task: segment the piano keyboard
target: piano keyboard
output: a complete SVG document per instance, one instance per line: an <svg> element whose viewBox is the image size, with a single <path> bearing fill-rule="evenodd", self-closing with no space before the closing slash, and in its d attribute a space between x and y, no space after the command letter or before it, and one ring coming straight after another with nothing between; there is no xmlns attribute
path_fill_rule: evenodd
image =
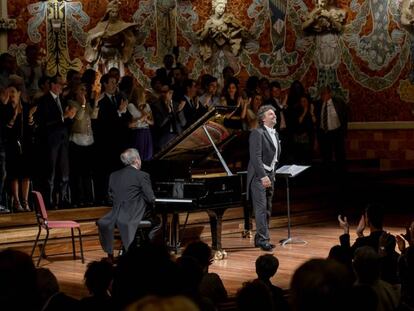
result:
<svg viewBox="0 0 414 311"><path fill-rule="evenodd" d="M185 203L192 203L195 201L192 199L186 199L168 198L156 198L155 201L155 203Z"/></svg>

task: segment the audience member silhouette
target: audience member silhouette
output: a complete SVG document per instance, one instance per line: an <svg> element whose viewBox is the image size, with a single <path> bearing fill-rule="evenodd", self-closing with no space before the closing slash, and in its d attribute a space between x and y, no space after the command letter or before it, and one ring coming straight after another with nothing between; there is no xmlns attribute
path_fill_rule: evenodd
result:
<svg viewBox="0 0 414 311"><path fill-rule="evenodd" d="M208 271L209 267L213 261L213 256L212 251L209 245L202 241L195 241L190 244L189 243L181 255L184 256L195 258L202 268L203 272L203 276L199 286L199 290L201 295L208 298L215 304L226 301L227 297L227 292L221 279L219 275L215 273L211 273Z"/></svg>
<svg viewBox="0 0 414 311"><path fill-rule="evenodd" d="M90 310L101 310L99 311L113 310L113 306L110 291L110 287L113 279L114 271L112 264L105 260L99 261L93 261L89 263L86 271L84 275L85 284L91 296L83 298L80 302L80 309L85 311Z"/></svg>
<svg viewBox="0 0 414 311"><path fill-rule="evenodd" d="M253 281L244 283L242 288L237 292L236 297L236 303L238 311L249 311L253 310L270 311L276 310L273 305L272 296L271 292L267 286L263 282L259 280L255 280Z"/></svg>
<svg viewBox="0 0 414 311"><path fill-rule="evenodd" d="M23 252L11 249L0 250L0 305L2 310L14 310L18 311L35 310L40 310L40 301L39 301L36 289L36 270L34 265L30 256Z"/></svg>
<svg viewBox="0 0 414 311"><path fill-rule="evenodd" d="M396 310L399 305L400 299L400 295L399 291L388 283L380 279L380 267L381 263L379 254L370 246L362 246L355 251L353 262L354 270L357 278L356 285L368 285L373 289L377 296L378 302L378 306L377 310Z"/></svg>
<svg viewBox="0 0 414 311"><path fill-rule="evenodd" d="M290 291L290 297L292 310L296 311L313 310L323 311L334 310L349 310L349 297L351 290L352 280L348 272L344 266L332 260L320 259L311 259L300 266L295 272L291 280Z"/></svg>
<svg viewBox="0 0 414 311"><path fill-rule="evenodd" d="M258 257L255 262L256 272L259 280L263 282L267 286L271 292L274 306L275 310L289 310L288 304L284 296L283 290L279 287L272 284L270 280L276 273L279 266L279 261L274 255L270 254L266 254Z"/></svg>
<svg viewBox="0 0 414 311"><path fill-rule="evenodd" d="M49 269L45 268L40 268L36 270L37 280L37 288L39 295L41 299L42 311L69 311L78 310L79 305L79 301L67 295L60 291L59 285L57 280L55 276Z"/></svg>

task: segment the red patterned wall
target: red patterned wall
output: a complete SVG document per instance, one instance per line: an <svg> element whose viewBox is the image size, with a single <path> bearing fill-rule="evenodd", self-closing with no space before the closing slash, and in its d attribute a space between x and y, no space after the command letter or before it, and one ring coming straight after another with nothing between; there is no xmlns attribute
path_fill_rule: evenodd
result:
<svg viewBox="0 0 414 311"><path fill-rule="evenodd" d="M337 69L338 78L343 88L349 90L350 116L351 121L413 121L413 104L400 100L399 85L401 79L407 79L411 65L409 60L402 68L397 81L387 88L381 91L374 91L363 86L352 77L347 66L343 62ZM10 44L31 43L27 34L27 23L31 16L27 9L28 5L37 1L23 0L8 0L8 9L9 17L17 18L18 29L9 32L8 40ZM248 29L254 21L246 14L252 2L243 0L228 0L227 12L232 12ZM105 11L107 0L94 1L88 0L79 0L83 5L83 9L91 19L86 31L95 25ZM211 1L201 1L191 0L199 17L199 22L194 26L194 30L200 29L211 14ZM370 70L365 62L354 55L357 65L367 75L380 77L388 72L395 64L398 59L391 61L388 67L377 71ZM122 0L121 14L124 20L131 21L133 13L137 10L140 1L132 0ZM260 52L268 52L272 50L268 34L269 23L265 23L265 30L260 39ZM301 81L307 87L314 85L317 73L317 69L313 63ZM69 39L70 53L71 58L78 57L82 60L83 48L73 39ZM288 20L287 29L286 51L294 51L296 38ZM251 56L253 62L265 76L269 74L269 69L259 67L259 57ZM368 18L363 29L364 34L372 31L373 19ZM155 44L155 36L154 33L144 42L147 47ZM182 38L179 31L179 44L188 48L188 42ZM341 0L339 5L346 9L350 3L350 0ZM356 13L348 10L347 21L352 21ZM399 26L392 19L389 24L390 30ZM240 73L240 78L244 79L249 75L243 69ZM310 0L305 1L310 11L314 5ZM142 68L146 75L150 76L151 72ZM299 62L302 61L303 52L299 57ZM44 39L44 25L41 30ZM40 43L45 46L45 39Z"/></svg>

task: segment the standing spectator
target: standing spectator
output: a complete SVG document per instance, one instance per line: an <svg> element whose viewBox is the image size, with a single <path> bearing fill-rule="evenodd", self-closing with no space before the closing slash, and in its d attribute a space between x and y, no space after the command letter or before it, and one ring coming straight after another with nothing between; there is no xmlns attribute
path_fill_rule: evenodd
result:
<svg viewBox="0 0 414 311"><path fill-rule="evenodd" d="M152 105L152 109L154 120L154 149L158 151L163 148L166 144L177 136L182 133L182 128L179 119L179 115L180 111L177 103L172 100L173 92L167 84L164 84L161 89L161 93L160 97L158 101Z"/></svg>
<svg viewBox="0 0 414 311"><path fill-rule="evenodd" d="M46 180L45 191L44 190L47 207L62 207L70 204L69 189L69 161L68 157L69 133L68 128L77 111L74 107L63 107L60 96L62 92L63 82L60 76L55 76L50 79L50 92L39 99L36 115L36 121L41 148L45 153L43 158L46 169L44 179ZM59 184L60 188L56 191L58 195L58 201L54 195L57 171L60 178Z"/></svg>
<svg viewBox="0 0 414 311"><path fill-rule="evenodd" d="M97 153L99 157L96 162L97 168L96 199L98 204L110 204L107 197L108 181L110 173L122 166L119 159L119 155L126 145L127 125L128 121L127 108L128 100L122 95L117 93L117 82L116 78L105 73L101 78L102 95L98 102L99 111L98 113L96 134L95 137Z"/></svg>
<svg viewBox="0 0 414 311"><path fill-rule="evenodd" d="M258 124L257 113L259 109L262 105L263 104L262 100L262 96L257 93L252 95L249 99L249 105L246 114L246 120L248 129L254 129L258 127Z"/></svg>
<svg viewBox="0 0 414 311"><path fill-rule="evenodd" d="M93 156L93 149L94 139L91 119L96 119L98 112L97 107L93 108L87 100L87 89L85 84L78 84L74 89L72 98L68 100L68 106L75 108L77 112L73 120L69 138L70 144L69 148L70 156L70 175L72 199L72 206L92 205L94 199L93 194L92 170Z"/></svg>
<svg viewBox="0 0 414 311"><path fill-rule="evenodd" d="M173 80L173 70L175 59L174 61L174 56L170 54L166 54L163 59L163 67L157 69L156 72L156 76L159 77L163 81L170 85L172 84Z"/></svg>
<svg viewBox="0 0 414 311"><path fill-rule="evenodd" d="M6 153L5 149L6 139L6 132L8 120L7 121L6 107L9 97L9 92L7 88L2 88L0 85L0 213L7 213L11 211L5 206L4 192L4 186L6 178Z"/></svg>
<svg viewBox="0 0 414 311"><path fill-rule="evenodd" d="M81 82L85 85L86 89L86 96L88 103L92 106L90 107L94 107L97 101L98 95L95 84L96 82L96 73L97 72L92 69L86 69L83 74L81 80Z"/></svg>
<svg viewBox="0 0 414 311"><path fill-rule="evenodd" d="M315 137L314 133L316 121L316 117L314 111L314 107L310 100L307 96L302 96L300 100L300 105L295 111L295 115L294 124L292 124L293 144L292 149L293 153L293 157L296 163L303 164L310 164L312 160L313 156L314 137Z"/></svg>
<svg viewBox="0 0 414 311"><path fill-rule="evenodd" d="M180 107L184 107L182 109L184 119L182 123L184 128L188 128L190 126L200 118L207 110L204 106L200 106L198 101L196 97L197 91L197 86L195 81L191 79L188 79L183 83L185 92L183 97L180 103Z"/></svg>
<svg viewBox="0 0 414 311"><path fill-rule="evenodd" d="M220 98L217 94L218 86L217 78L214 77L210 75L206 77L205 82L205 86L202 87L205 89L205 92L198 98L199 104L208 109L212 107L220 105Z"/></svg>
<svg viewBox="0 0 414 311"><path fill-rule="evenodd" d="M315 104L315 113L317 120L316 124L318 133L318 137L322 160L325 165L330 165L335 164L334 168L335 168L340 172L344 172L346 168L345 140L347 129L348 116L347 107L345 103L339 99L333 98L330 86L326 86L321 89L320 96L320 101Z"/></svg>
<svg viewBox="0 0 414 311"><path fill-rule="evenodd" d="M132 91L130 102L127 109L131 116L128 127L129 127L130 131L128 147L137 149L138 150L142 160L146 161L151 159L153 154L153 145L150 127L154 125L153 115L150 106L146 101L145 90L141 88L135 87Z"/></svg>
<svg viewBox="0 0 414 311"><path fill-rule="evenodd" d="M282 149L281 158L281 163L284 164L291 162L291 154L292 150L291 145L292 145L291 138L289 130L287 126L287 109L288 107L286 103L287 98L286 97L282 99L282 91L279 82L273 81L270 85L270 98L264 103L267 105L272 105L275 109L277 119L276 130L278 132L281 142Z"/></svg>
<svg viewBox="0 0 414 311"><path fill-rule="evenodd" d="M23 101L21 97L22 93L23 81L20 84L14 83L9 85L8 90L9 99L5 111L7 118L7 129L6 158L8 159L6 163L6 169L8 177L11 182L11 186L13 202L13 209L18 212L26 211L30 211L28 200L29 190L33 161L33 114L36 108L29 109L28 104ZM19 181L21 180L21 199L20 201Z"/></svg>
<svg viewBox="0 0 414 311"><path fill-rule="evenodd" d="M40 49L38 45L32 44L34 45L28 45L25 50L26 54L26 63L20 66L20 71L25 82L27 94L30 98L33 98L35 94L39 91L39 83L38 85L39 80L43 75L44 71L41 65L40 60Z"/></svg>

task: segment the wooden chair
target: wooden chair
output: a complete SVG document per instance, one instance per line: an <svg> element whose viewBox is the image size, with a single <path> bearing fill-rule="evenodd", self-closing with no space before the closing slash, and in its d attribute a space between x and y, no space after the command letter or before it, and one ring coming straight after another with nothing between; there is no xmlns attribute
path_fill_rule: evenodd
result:
<svg viewBox="0 0 414 311"><path fill-rule="evenodd" d="M71 230L72 250L73 254L73 258L76 259L76 253L74 235L74 231L75 227L78 231L78 234L80 247L80 251L82 263L84 263L84 258L82 240L82 236L79 222L73 221L58 221L56 220L52 221L48 220L47 210L46 209L43 198L40 192L32 191L33 196L34 208L38 225L38 232L31 254L32 258L37 245L42 229L46 230L46 234L37 263L37 266L39 266L41 259L45 254L45 248L49 237L49 233L50 229L61 228L70 228Z"/></svg>

